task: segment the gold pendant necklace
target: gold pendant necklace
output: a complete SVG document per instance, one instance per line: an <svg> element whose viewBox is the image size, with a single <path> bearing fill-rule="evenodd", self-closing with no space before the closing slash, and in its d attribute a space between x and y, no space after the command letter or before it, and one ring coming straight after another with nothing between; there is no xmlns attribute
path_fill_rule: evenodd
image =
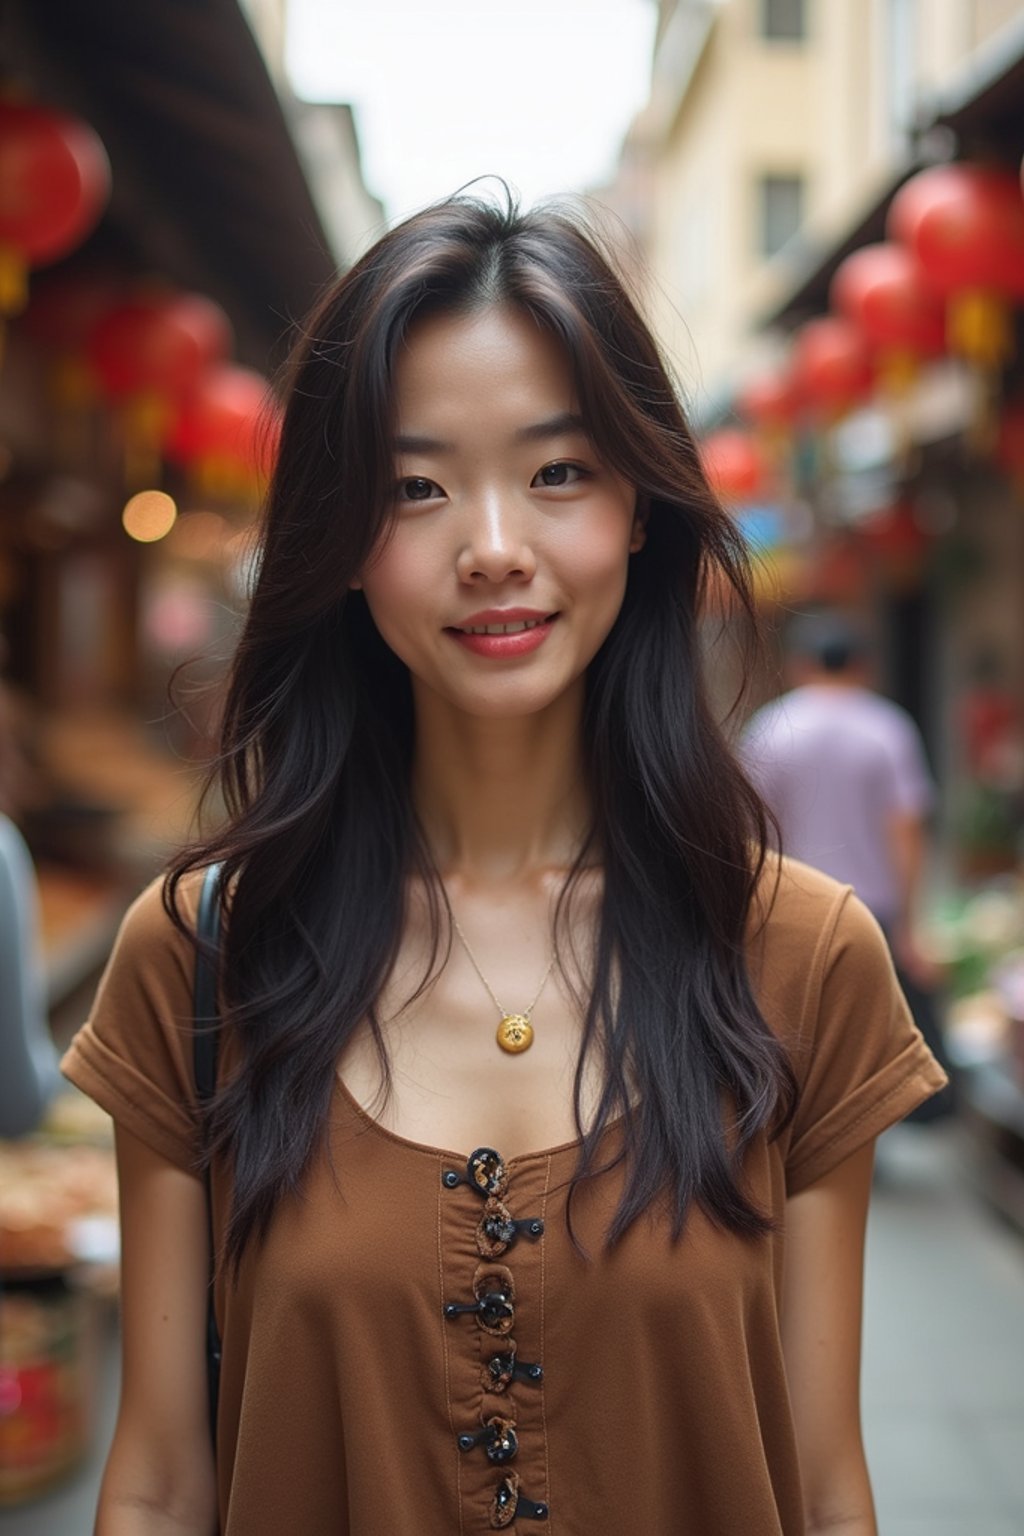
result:
<svg viewBox="0 0 1024 1536"><path fill-rule="evenodd" d="M508 1013L499 1001L481 969L458 921L452 913L452 922L473 967L495 1005L501 1017L496 1033L496 1039L500 1048L508 1053L517 1054L525 1051L531 1046L534 1036L531 1015L550 976L556 958L553 952L534 998L527 1008L517 1013Z"/></svg>

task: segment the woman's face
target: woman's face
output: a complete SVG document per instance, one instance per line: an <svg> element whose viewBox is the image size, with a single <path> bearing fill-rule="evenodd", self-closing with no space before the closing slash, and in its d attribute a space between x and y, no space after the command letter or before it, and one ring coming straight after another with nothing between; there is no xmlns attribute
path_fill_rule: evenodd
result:
<svg viewBox="0 0 1024 1536"><path fill-rule="evenodd" d="M409 668L419 703L426 691L473 715L499 717L534 713L548 706L579 681L615 621L624 595L628 559L644 542L634 489L603 464L582 428L568 360L554 337L513 307L495 307L462 316L438 315L414 324L397 362L395 379L394 516L390 533L370 559L359 581L382 638Z"/></svg>

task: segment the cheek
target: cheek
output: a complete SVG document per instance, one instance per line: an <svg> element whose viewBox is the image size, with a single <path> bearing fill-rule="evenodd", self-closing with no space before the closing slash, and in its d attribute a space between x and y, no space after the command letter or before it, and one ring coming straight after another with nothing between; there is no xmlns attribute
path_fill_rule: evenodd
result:
<svg viewBox="0 0 1024 1536"><path fill-rule="evenodd" d="M607 510L601 517L588 519L586 527L580 529L565 552L565 566L567 581L580 599L592 599L603 617L606 607L612 607L616 613L624 594L628 573L632 520L617 506Z"/></svg>
<svg viewBox="0 0 1024 1536"><path fill-rule="evenodd" d="M436 590L437 572L430 567L429 546L419 547L416 541L403 538L400 530L369 563L364 570L361 585L368 607L381 634L390 642L391 636L400 634L409 621L414 621L430 593Z"/></svg>

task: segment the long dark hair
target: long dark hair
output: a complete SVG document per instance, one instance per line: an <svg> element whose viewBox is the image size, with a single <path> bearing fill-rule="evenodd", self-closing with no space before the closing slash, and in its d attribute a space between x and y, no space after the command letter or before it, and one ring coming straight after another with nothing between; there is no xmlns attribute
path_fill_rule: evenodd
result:
<svg viewBox="0 0 1024 1536"><path fill-rule="evenodd" d="M766 861L766 812L731 756L708 703L699 657L701 604L711 582L753 616L745 547L710 491L683 414L648 329L596 241L563 212L525 212L461 195L413 216L385 236L322 298L292 358L279 455L263 523L259 568L225 703L220 754L211 772L228 806L226 825L172 862L163 899L179 927L190 932L177 892L183 874L220 858L232 893L221 970L227 1026L238 1040L237 1067L208 1112L208 1155L231 1159L234 1193L225 1251L235 1264L323 1144L337 1058L360 1021L371 1022L387 1093L392 1081L375 1003L398 955L408 877L418 873L434 894L432 971L451 936L445 898L409 800L414 725L409 674L379 636L362 595L348 588L389 523L392 481L391 384L396 350L416 318L495 304L516 305L555 335L570 358L587 432L604 461L635 487L648 516L646 548L632 558L622 610L587 674L584 750L594 821L562 896L556 930L583 865L596 854L603 867L603 894L573 1099L581 1150L568 1201L581 1180L596 1173L594 1154L605 1126L623 1113L628 1177L606 1240L612 1245L657 1196L667 1194L677 1236L693 1201L723 1227L754 1236L771 1226L742 1189L742 1154L757 1133L776 1130L792 1107L793 1081L786 1054L758 1011L744 962L748 920ZM583 1126L580 1107L584 1058L594 1048L602 1052L605 1086L591 1125Z"/></svg>

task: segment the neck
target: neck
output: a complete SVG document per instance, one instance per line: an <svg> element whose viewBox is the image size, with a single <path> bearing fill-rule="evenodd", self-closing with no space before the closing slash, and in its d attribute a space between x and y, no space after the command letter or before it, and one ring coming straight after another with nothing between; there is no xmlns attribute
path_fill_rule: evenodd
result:
<svg viewBox="0 0 1024 1536"><path fill-rule="evenodd" d="M413 803L442 875L480 884L529 880L554 866L563 868L572 862L589 825L590 801L584 782L581 742L583 680L541 713L509 719L469 717L435 696L416 698L416 739L412 775Z"/></svg>
<svg viewBox="0 0 1024 1536"><path fill-rule="evenodd" d="M805 674L802 679L802 685L835 690L850 690L865 687L865 680L862 675L850 672L841 673L824 670L816 670Z"/></svg>

